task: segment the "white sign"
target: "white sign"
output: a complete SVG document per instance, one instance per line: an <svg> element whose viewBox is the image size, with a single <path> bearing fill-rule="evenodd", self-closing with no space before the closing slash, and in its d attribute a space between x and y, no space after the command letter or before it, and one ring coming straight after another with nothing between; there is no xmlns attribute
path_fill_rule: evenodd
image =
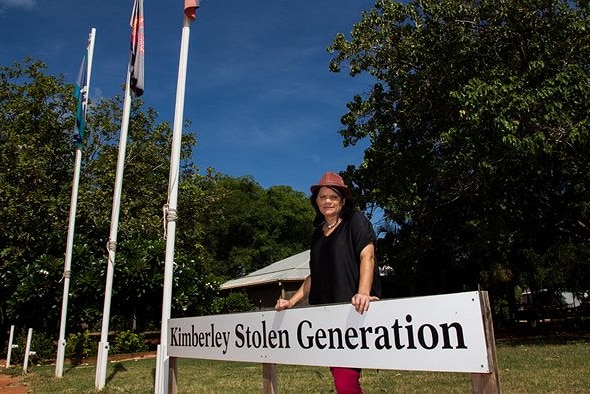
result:
<svg viewBox="0 0 590 394"><path fill-rule="evenodd" d="M369 311L361 315L349 304L341 304L291 309L279 312L269 311L170 319L168 323L168 355L174 357L284 364L351 367L380 369L489 373L487 349L478 291L461 293L422 297L376 301L371 303Z"/></svg>

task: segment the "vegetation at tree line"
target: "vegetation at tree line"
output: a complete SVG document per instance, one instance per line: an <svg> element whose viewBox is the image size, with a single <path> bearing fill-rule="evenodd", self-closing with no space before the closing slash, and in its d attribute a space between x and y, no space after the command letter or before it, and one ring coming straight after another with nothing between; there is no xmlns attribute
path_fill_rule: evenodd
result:
<svg viewBox="0 0 590 394"><path fill-rule="evenodd" d="M369 139L362 165L348 167L343 174L361 207L378 223L378 261L393 273L386 280L387 296L413 296L479 289L489 290L497 323L508 319L520 289L565 289L580 293L590 289L590 61L590 7L586 2L553 0L529 2L436 0L402 2L379 0L352 28L351 36L337 35L331 46L331 71L371 75L373 83L349 101L340 132L345 146ZM42 61L27 59L0 67L0 211L3 221L0 232L0 338L4 344L11 323L53 336L58 332L63 288L62 280L74 157L72 136L76 102L63 76L48 75ZM287 186L261 187L253 177L233 178L210 169L198 170L190 159L197 142L187 120L183 138L172 314L177 317L234 311L250 307L242 294L225 301L219 295L219 283L307 249L313 214L306 195ZM162 207L166 202L172 129L168 122L159 122L157 111L133 100L123 185L111 314L111 328L118 331L159 329L161 312L164 251ZM93 100L89 108L78 201L68 315L68 334L99 328L102 314L108 238L122 104L121 95Z"/></svg>

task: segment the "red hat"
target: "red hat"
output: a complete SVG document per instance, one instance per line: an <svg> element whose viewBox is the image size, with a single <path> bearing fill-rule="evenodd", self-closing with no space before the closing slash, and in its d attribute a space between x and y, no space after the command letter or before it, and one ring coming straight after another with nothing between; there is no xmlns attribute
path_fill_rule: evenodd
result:
<svg viewBox="0 0 590 394"><path fill-rule="evenodd" d="M350 198L350 192L348 189L341 176L336 173L332 172L326 172L319 181L318 184L312 185L310 188L312 194L314 194L323 186L329 187L336 188L342 193L345 198Z"/></svg>

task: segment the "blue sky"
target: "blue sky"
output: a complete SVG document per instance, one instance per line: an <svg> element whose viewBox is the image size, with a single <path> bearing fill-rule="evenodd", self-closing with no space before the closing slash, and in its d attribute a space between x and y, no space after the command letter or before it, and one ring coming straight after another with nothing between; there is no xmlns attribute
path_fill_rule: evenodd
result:
<svg viewBox="0 0 590 394"><path fill-rule="evenodd" d="M362 10L372 8L373 0L351 0L287 1L283 0L202 0L191 30L184 118L193 121L188 130L198 137L193 159L202 172L208 167L232 176L250 175L265 188L275 185L287 185L304 192L328 170L343 171L348 164L361 164L363 147L343 148L339 122L354 94L366 92L371 81L367 78L352 78L345 73L329 73L328 66L331 55L325 50L337 33L349 34L354 23L360 20ZM0 65L10 65L30 56L47 64L51 74L63 73L67 81L74 84L90 28L97 28L90 94L91 100L121 93L129 57L129 21L133 0L82 1L78 0L0 0ZM159 112L159 121L173 121L182 19L183 0L144 0L146 53L144 102Z"/></svg>

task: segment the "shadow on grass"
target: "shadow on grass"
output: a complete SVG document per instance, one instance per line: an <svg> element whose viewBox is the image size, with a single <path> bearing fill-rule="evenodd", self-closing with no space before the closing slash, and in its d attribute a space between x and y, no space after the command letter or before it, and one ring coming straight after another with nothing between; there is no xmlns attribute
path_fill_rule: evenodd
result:
<svg viewBox="0 0 590 394"><path fill-rule="evenodd" d="M127 370L122 363L115 363L114 366L114 370L109 375L106 379L106 384L108 384L116 375L118 373L127 371Z"/></svg>
<svg viewBox="0 0 590 394"><path fill-rule="evenodd" d="M67 374L72 370L78 367L82 366L89 365L88 361L86 358L82 357L70 357L70 363L65 365L69 365L68 367L64 368L63 373L65 375Z"/></svg>

